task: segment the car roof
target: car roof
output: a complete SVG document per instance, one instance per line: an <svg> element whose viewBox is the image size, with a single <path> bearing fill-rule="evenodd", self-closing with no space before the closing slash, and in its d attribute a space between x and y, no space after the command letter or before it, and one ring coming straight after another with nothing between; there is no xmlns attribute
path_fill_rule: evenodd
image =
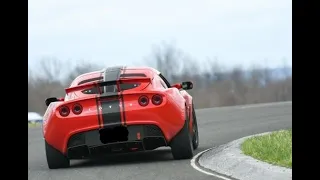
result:
<svg viewBox="0 0 320 180"><path fill-rule="evenodd" d="M153 78L154 74L160 74L160 72L154 68L150 67L129 67L123 66L122 69L122 71L123 69L125 74L144 74L148 77ZM72 81L71 86L76 86L80 83L84 83L85 81L89 79L92 81L92 79L96 79L98 80L102 79L103 75L103 73L105 70L106 69L102 69L102 70L90 72L82 74L75 78L73 82ZM107 67L110 68L117 68L120 66L113 66L111 67Z"/></svg>

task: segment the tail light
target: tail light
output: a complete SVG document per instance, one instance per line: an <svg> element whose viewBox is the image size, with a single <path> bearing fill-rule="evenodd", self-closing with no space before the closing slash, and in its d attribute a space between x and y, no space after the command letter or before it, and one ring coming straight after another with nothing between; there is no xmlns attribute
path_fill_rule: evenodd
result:
<svg viewBox="0 0 320 180"><path fill-rule="evenodd" d="M81 114L83 109L81 105L79 104L75 104L72 108L72 112L77 115Z"/></svg>
<svg viewBox="0 0 320 180"><path fill-rule="evenodd" d="M152 103L155 105L160 105L163 101L163 99L161 95L153 95L152 99Z"/></svg>
<svg viewBox="0 0 320 180"><path fill-rule="evenodd" d="M138 103L142 106L147 106L149 103L149 98L146 96L141 96L138 101Z"/></svg>
<svg viewBox="0 0 320 180"><path fill-rule="evenodd" d="M66 106L62 106L61 108L60 106L59 112L61 116L65 117L69 115L70 113L70 109Z"/></svg>

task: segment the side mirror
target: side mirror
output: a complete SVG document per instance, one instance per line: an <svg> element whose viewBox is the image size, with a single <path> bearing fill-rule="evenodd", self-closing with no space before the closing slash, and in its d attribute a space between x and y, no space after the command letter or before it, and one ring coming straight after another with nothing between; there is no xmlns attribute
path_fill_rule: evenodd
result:
<svg viewBox="0 0 320 180"><path fill-rule="evenodd" d="M64 101L64 98L63 98L49 97L51 98L47 98L45 101L46 106L49 106L51 104L49 103L60 101Z"/></svg>
<svg viewBox="0 0 320 180"><path fill-rule="evenodd" d="M182 89L187 90L193 89L193 83L190 81L186 81L181 83Z"/></svg>
<svg viewBox="0 0 320 180"><path fill-rule="evenodd" d="M182 82L180 85L180 83L174 84L170 87L176 87L174 88L180 89L189 90L193 88L193 83L189 81L184 81L186 82Z"/></svg>

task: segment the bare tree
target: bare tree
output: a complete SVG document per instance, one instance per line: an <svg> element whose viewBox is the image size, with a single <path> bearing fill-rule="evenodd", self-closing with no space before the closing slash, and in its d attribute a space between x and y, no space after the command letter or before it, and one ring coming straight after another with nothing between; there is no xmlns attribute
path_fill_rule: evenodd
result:
<svg viewBox="0 0 320 180"><path fill-rule="evenodd" d="M64 63L55 58L44 58L40 60L39 65L37 68L37 74L39 79L49 81L59 81L60 76L61 72L63 72L64 69L62 68L66 67Z"/></svg>
<svg viewBox="0 0 320 180"><path fill-rule="evenodd" d="M80 62L82 63L78 63L72 70L70 70L66 77L64 81L64 83L66 86L70 84L75 78L82 74L98 70L101 68L98 65L89 63L87 62Z"/></svg>
<svg viewBox="0 0 320 180"><path fill-rule="evenodd" d="M146 63L151 66L158 69L159 71L167 77L169 81L173 81L174 80L174 76L182 70L183 57L183 53L179 50L173 46L168 44L163 43L162 45L158 46L155 47L151 58L147 59Z"/></svg>

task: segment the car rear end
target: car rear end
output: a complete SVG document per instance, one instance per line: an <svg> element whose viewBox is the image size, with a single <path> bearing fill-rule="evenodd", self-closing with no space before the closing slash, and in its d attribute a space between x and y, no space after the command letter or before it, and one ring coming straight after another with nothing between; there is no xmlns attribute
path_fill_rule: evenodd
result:
<svg viewBox="0 0 320 180"><path fill-rule="evenodd" d="M80 98L67 101L56 107L54 112L44 131L47 142L60 151L67 155L68 158L75 159L97 156L108 153L119 153L139 151L151 150L164 146L168 146L169 142L183 126L184 122L184 110L181 109L180 102L176 102L163 91L153 89L151 84L152 80L149 78L128 78L111 82L103 82L97 85L90 84L67 89L67 92L76 95L87 93L87 96ZM118 90L109 92L111 86Z"/></svg>

